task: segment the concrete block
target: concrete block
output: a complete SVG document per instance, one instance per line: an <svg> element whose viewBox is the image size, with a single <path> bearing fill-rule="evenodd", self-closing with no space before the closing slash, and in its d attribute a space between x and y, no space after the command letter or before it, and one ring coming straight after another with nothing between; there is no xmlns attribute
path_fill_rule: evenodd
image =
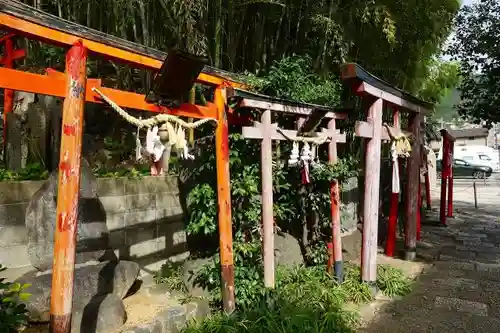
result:
<svg viewBox="0 0 500 333"><path fill-rule="evenodd" d="M22 224L18 226L0 226L0 246L5 246L20 245L27 244L28 241L27 236L27 229Z"/></svg>
<svg viewBox="0 0 500 333"><path fill-rule="evenodd" d="M161 257L162 250L160 249L163 243L161 239L154 238L140 242L134 244L129 247L129 253L131 258L136 258L140 259L142 257L146 257L146 256L150 257L155 256Z"/></svg>
<svg viewBox="0 0 500 333"><path fill-rule="evenodd" d="M160 209L166 209L174 207L179 207L181 206L180 199L179 195L176 193L162 192L160 193L156 193L156 207Z"/></svg>
<svg viewBox="0 0 500 333"><path fill-rule="evenodd" d="M124 183L126 178L97 178L98 192L98 196L105 196L124 195L125 191L125 183Z"/></svg>
<svg viewBox="0 0 500 333"><path fill-rule="evenodd" d="M29 201L34 193L43 185L44 181L24 181L20 182L0 182L0 204L9 204L21 202L25 201Z"/></svg>
<svg viewBox="0 0 500 333"><path fill-rule="evenodd" d="M129 246L154 239L158 237L156 226L152 226L154 227L144 228L135 228L127 229L125 233L126 234L125 239L126 245Z"/></svg>
<svg viewBox="0 0 500 333"><path fill-rule="evenodd" d="M103 196L99 197L100 200L107 214L112 214L123 213L130 209L129 208L128 204L127 206L126 196L118 195L115 195L111 196Z"/></svg>
<svg viewBox="0 0 500 333"><path fill-rule="evenodd" d="M3 266L15 268L19 267L32 266L29 259L26 245L16 245L14 246L4 247L0 247L0 262Z"/></svg>
<svg viewBox="0 0 500 333"><path fill-rule="evenodd" d="M112 230L121 229L125 227L125 213L119 213L117 214L106 214L106 222L107 226L110 231Z"/></svg>
<svg viewBox="0 0 500 333"><path fill-rule="evenodd" d="M129 211L132 210L148 210L155 209L156 207L156 195L153 193L141 193L143 194L129 195L128 195L124 197Z"/></svg>
<svg viewBox="0 0 500 333"><path fill-rule="evenodd" d="M156 220L156 210L154 209L149 209L147 210L132 211L124 214L124 223L125 227L127 227L141 224L155 222Z"/></svg>
<svg viewBox="0 0 500 333"><path fill-rule="evenodd" d="M26 202L20 202L13 204L8 204L0 205L0 225L9 226L25 226L25 216L26 210L28 203Z"/></svg>

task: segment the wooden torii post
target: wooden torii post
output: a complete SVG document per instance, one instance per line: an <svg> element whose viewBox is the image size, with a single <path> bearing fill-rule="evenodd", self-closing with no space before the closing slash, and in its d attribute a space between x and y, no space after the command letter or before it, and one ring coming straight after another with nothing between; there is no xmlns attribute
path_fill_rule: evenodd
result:
<svg viewBox="0 0 500 333"><path fill-rule="evenodd" d="M10 69L14 68L14 61L24 58L26 55L25 49L15 49L14 40L16 34L8 33L0 37L0 46L3 42L4 46L4 53L3 57L0 57L0 65ZM4 147L6 146L7 138L7 114L13 111L14 93L13 89L5 89L4 94L3 126L3 137Z"/></svg>
<svg viewBox="0 0 500 333"><path fill-rule="evenodd" d="M409 127L413 137L412 151L408 161L408 177L407 198L418 198L420 178L420 148L421 136L420 131L422 116L432 105L422 101L398 89L391 86L382 80L372 75L356 64L344 64L341 69L341 77L345 82L350 84L354 92L369 102L367 122L356 122L356 135L367 139L365 161L365 165L369 166L365 171L365 188L363 214L363 238L361 263L362 267L362 280L370 286L372 290L376 290L376 280L377 266L376 262L378 242L379 200L381 145L381 140L390 140L389 134L382 124L382 116L384 105L393 107L401 111L409 112ZM417 214L418 205L417 200L406 200L405 247L405 259L414 260L416 256Z"/></svg>
<svg viewBox="0 0 500 333"><path fill-rule="evenodd" d="M237 81L238 76L206 65L194 78L190 77L193 72L183 73L182 77L177 76L170 88L177 88L191 79L215 88L215 99L203 106L185 103L172 107L149 102L146 95L102 87L101 80L87 78L85 68L86 56L87 52L136 67L144 68L156 72L161 69L167 54L163 52L128 41L67 21L34 8L16 0L0 0L0 29L9 33L50 44L70 48L67 60L66 73L49 72L45 75L25 72L4 66L0 68L0 89L7 89L65 98L63 113L63 137L61 141L61 153L68 150L68 156L62 157L59 167L60 177L58 193L66 193L58 198L55 236L53 278L58 280L53 283L51 294L51 333L68 333L70 329L72 306L71 302L74 270L73 260L76 244L74 240L77 228L77 218L75 208L78 204L79 163L80 159L82 122L76 125L72 122L81 117L84 102L103 103L99 95L92 90L98 89L120 107L194 118L214 118L218 120L218 127L216 131L217 151L217 166L219 222L221 253L221 280L225 311L229 313L234 311L234 271L232 253L231 212L228 146L227 106L225 92L227 86L244 87L245 85Z"/></svg>
<svg viewBox="0 0 500 333"><path fill-rule="evenodd" d="M243 91L238 89L234 89L233 98L238 98L238 108L251 108L263 111L260 122L254 122L254 126L246 126L242 128L243 137L249 139L261 139L262 202L263 250L264 272L264 283L267 288L275 288L274 237L273 193L272 172L272 140L299 140L310 139L312 143L324 140L329 143L329 163L336 163L337 158L336 147L337 143L346 143L346 134L340 134L335 125L335 119L346 119L348 115L341 113L336 113L326 108L308 104L302 104ZM333 259L335 266L335 276L339 281L343 281L342 253L340 217L339 190L338 182L334 182L331 186L332 230L332 237L334 246ZM279 129L276 123L272 123L271 112L294 114L302 117L298 130L287 130ZM330 119L328 128L324 128L319 132L314 132L323 118Z"/></svg>
<svg viewBox="0 0 500 333"><path fill-rule="evenodd" d="M397 187L397 191L394 190L394 184L392 184L392 188L388 226L386 243L385 252L386 255L392 257L395 255L395 251L397 234L397 226L399 211L399 202L401 189L400 188L400 182L398 178L399 183ZM400 112L396 108L393 112L393 125L395 129L400 129ZM395 177L394 173L397 172L400 174L400 162L398 157L396 161L392 161L393 165L393 173L392 182L394 182L396 177Z"/></svg>
<svg viewBox="0 0 500 333"><path fill-rule="evenodd" d="M455 139L447 129L441 129L442 143L442 149L441 184L440 209L440 221L443 226L446 226L446 217L453 217L453 161L454 145ZM448 191L448 197L447 194L447 189Z"/></svg>

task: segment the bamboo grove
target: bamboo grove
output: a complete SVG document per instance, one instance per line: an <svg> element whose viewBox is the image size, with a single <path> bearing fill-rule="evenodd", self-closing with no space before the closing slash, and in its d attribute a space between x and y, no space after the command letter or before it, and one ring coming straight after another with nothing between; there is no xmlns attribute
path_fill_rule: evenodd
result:
<svg viewBox="0 0 500 333"><path fill-rule="evenodd" d="M453 19L460 7L459 0L191 0L23 0L28 4L66 19L124 38L163 50L173 47L181 48L194 53L204 53L208 55L212 65L224 69L239 72L248 71L254 73L268 69L275 61L294 54L301 56L306 55L310 57L317 72L323 75L338 72L338 64L347 61L355 62L392 84L414 93L421 87L430 70L432 59L440 50L451 29ZM43 48L34 53L37 65L57 65L61 55L55 50ZM134 75L114 64L118 82L130 85Z"/></svg>

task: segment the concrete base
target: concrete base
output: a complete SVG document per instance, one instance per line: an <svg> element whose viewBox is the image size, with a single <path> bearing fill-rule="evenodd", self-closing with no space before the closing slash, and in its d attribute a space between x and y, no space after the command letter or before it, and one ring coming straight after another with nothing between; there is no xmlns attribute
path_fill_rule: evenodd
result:
<svg viewBox="0 0 500 333"><path fill-rule="evenodd" d="M414 249L410 250L405 250L404 256L404 260L409 261L415 261L416 259L416 250Z"/></svg>

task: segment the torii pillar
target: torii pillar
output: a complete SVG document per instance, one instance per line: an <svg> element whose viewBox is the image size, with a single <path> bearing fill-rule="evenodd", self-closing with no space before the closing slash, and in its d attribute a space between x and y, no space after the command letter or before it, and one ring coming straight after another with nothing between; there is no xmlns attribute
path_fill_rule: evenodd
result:
<svg viewBox="0 0 500 333"><path fill-rule="evenodd" d="M260 122L255 122L254 127L242 127L242 136L247 139L261 139L261 147L262 193L262 218L263 240L264 283L267 288L275 288L274 239L274 223L272 181L272 140L300 140L302 137L299 130L278 130L277 123L271 123L271 110L264 110ZM336 265L337 270L342 269L341 258L340 225L338 199L338 186L333 185L336 190L333 194L336 200L332 203L333 233L334 241L336 246L340 247L335 257ZM339 143L346 143L346 138L345 134L341 134L336 130L334 119L329 122L329 129L324 129L320 132L309 132L308 135L314 137L328 137L329 146L331 151L332 145ZM342 271L336 271L338 275L339 280L342 280ZM334 163L331 158L329 163Z"/></svg>
<svg viewBox="0 0 500 333"><path fill-rule="evenodd" d="M0 38L0 44L4 42L4 55L0 59L0 65L2 65L6 68L13 69L14 67L14 61L24 58L26 55L25 49L15 49L13 38L16 36L13 34L8 34ZM14 95L14 91L10 89L4 89L4 101L3 124L3 139L4 145L6 148L7 136L7 114L13 111Z"/></svg>

